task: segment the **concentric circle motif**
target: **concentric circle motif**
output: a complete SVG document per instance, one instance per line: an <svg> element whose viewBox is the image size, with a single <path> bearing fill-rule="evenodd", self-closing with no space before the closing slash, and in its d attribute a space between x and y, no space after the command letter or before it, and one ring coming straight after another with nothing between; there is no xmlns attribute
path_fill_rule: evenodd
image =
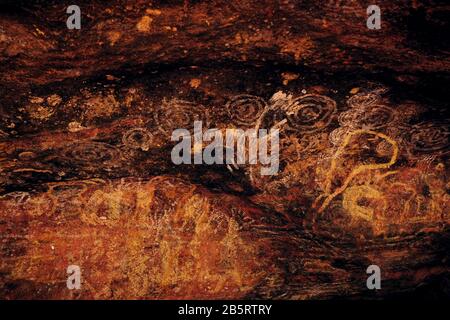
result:
<svg viewBox="0 0 450 320"><path fill-rule="evenodd" d="M381 99L381 96L376 92L370 92L366 93L362 93L356 94L350 97L347 101L347 105L352 108L362 108L379 103Z"/></svg>
<svg viewBox="0 0 450 320"><path fill-rule="evenodd" d="M332 119L332 117L336 110L336 102L333 100L325 96L312 94L308 94L295 99L286 107L283 117L287 120L286 127L286 131L299 132L314 132L322 129L328 126ZM279 118L278 121L283 120Z"/></svg>
<svg viewBox="0 0 450 320"><path fill-rule="evenodd" d="M128 147L132 149L140 149L144 151L148 151L150 147L151 143L153 139L153 136L147 129L143 128L134 128L129 130L123 135L122 140L123 144Z"/></svg>
<svg viewBox="0 0 450 320"><path fill-rule="evenodd" d="M166 135L171 135L175 129L192 129L194 125L194 121L203 121L203 127L206 127L209 123L209 115L206 107L187 101L174 98L170 100L163 99L161 108L154 113L154 120L159 131Z"/></svg>
<svg viewBox="0 0 450 320"><path fill-rule="evenodd" d="M225 107L228 114L230 118L236 126L243 126L245 127L254 126L266 109L267 105L265 101L261 98L257 96L249 95L239 95L234 97L226 103Z"/></svg>
<svg viewBox="0 0 450 320"><path fill-rule="evenodd" d="M384 105L372 105L363 112L357 120L360 125L360 127L368 129L377 129L385 127L395 120L395 115L394 110Z"/></svg>
<svg viewBox="0 0 450 320"><path fill-rule="evenodd" d="M88 141L90 142L86 142L74 143L70 144L63 150L62 155L63 159L68 162L81 165L85 165L91 167L96 167L100 166L110 167L119 162L122 157L119 149L112 145L105 143Z"/></svg>
<svg viewBox="0 0 450 320"><path fill-rule="evenodd" d="M330 133L328 138L331 144L332 144L335 146L337 146L341 145L346 136L351 132L351 129L348 127L340 127L338 128L337 128Z"/></svg>
<svg viewBox="0 0 450 320"><path fill-rule="evenodd" d="M343 127L354 128L356 127L356 120L359 116L361 112L358 110L352 109L339 113L338 120L339 124Z"/></svg>
<svg viewBox="0 0 450 320"><path fill-rule="evenodd" d="M342 112L338 117L338 121L340 125L344 127L355 128L374 129L378 129L383 128L391 124L395 119L395 113L393 109L384 105L372 105L362 108L356 109L352 109Z"/></svg>
<svg viewBox="0 0 450 320"><path fill-rule="evenodd" d="M450 152L450 135L449 124L422 123L413 127L411 131L410 140L411 150L413 154L436 153L446 153Z"/></svg>

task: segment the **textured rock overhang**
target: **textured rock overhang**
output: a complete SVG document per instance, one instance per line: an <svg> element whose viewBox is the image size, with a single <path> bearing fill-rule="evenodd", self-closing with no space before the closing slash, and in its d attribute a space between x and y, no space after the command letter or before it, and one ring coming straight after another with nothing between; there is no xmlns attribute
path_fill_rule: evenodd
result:
<svg viewBox="0 0 450 320"><path fill-rule="evenodd" d="M69 31L66 26L68 1L0 1L0 297L4 299L156 299L277 298L281 299L430 297L449 298L450 215L448 82L449 78L448 7L444 1L389 1L382 4L382 29L370 30L366 27L367 3L363 1L94 1L77 1L82 13L82 29ZM191 130L194 122L200 120L206 128L280 128L280 171L275 176L260 176L260 165L173 165L171 132L179 127ZM382 269L382 291L366 288L367 266L376 264ZM83 282L79 291L66 288L67 266L80 265Z"/></svg>

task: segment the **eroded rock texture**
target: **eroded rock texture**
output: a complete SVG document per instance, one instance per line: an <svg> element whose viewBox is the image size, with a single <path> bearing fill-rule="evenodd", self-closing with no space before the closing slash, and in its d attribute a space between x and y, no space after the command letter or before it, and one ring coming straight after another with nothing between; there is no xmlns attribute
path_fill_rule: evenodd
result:
<svg viewBox="0 0 450 320"><path fill-rule="evenodd" d="M382 29L369 31L366 26L366 1L78 1L82 14L82 30L67 30L67 1L1 1L0 34L0 297L4 299L84 299L275 298L279 299L386 298L448 298L450 294L450 218L448 78L449 66L447 6L444 1L391 1L382 3ZM261 176L261 165L173 165L171 132L179 127L191 130L196 119L206 128L280 128L280 169L277 175ZM382 289L374 291L366 288L367 266L375 264L382 269ZM66 285L68 265L79 265L82 271L82 289L70 291Z"/></svg>

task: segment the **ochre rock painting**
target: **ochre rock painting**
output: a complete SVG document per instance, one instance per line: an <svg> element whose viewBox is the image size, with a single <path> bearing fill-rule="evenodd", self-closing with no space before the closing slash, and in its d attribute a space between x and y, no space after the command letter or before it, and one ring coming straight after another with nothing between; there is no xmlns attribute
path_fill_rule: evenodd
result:
<svg viewBox="0 0 450 320"><path fill-rule="evenodd" d="M386 4L387 13L381 31L367 30L365 4L358 0L339 7L339 0L313 4L302 1L184 1L174 2L116 1L79 1L83 12L89 12L80 30L66 30L64 3L32 1L28 4L10 2L0 18L0 299L302 299L422 297L450 296L450 186L449 177L450 133L447 90L449 63L444 44L410 26L415 22L431 33L449 28L437 13L445 9L416 0L414 6L398 1ZM215 128L223 134L229 129L277 129L279 133L279 168L276 175L262 175L262 163L226 164L174 164L171 157L173 131L182 128L194 133L194 122L201 122L204 130ZM366 268L377 264L382 270L382 290L368 290ZM67 289L68 265L81 267L81 289ZM192 145L192 154L204 151L206 145ZM403 19L392 19L392 11Z"/></svg>

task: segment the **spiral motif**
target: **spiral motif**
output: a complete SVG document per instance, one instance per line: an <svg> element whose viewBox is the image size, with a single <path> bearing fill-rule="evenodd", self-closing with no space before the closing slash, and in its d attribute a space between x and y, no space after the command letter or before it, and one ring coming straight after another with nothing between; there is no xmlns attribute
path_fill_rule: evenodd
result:
<svg viewBox="0 0 450 320"><path fill-rule="evenodd" d="M248 127L249 126L254 126L258 120L264 112L267 106L266 102L261 98L256 96L250 95L239 95L232 98L225 106L227 112L229 116L232 120L235 125Z"/></svg>
<svg viewBox="0 0 450 320"><path fill-rule="evenodd" d="M202 121L204 126L208 126L209 119L208 110L203 106L187 101L174 98L168 101L164 98L161 108L154 113L154 119L159 131L166 135L171 135L175 129L192 129L195 121Z"/></svg>
<svg viewBox="0 0 450 320"><path fill-rule="evenodd" d="M352 128L356 127L355 123L357 119L361 112L354 109L351 109L340 113L338 117L338 121L341 126L344 127Z"/></svg>
<svg viewBox="0 0 450 320"><path fill-rule="evenodd" d="M358 120L359 123L362 128L371 129L377 129L382 128L390 124L395 119L395 115L394 110L384 105L373 105L367 110L363 112Z"/></svg>
<svg viewBox="0 0 450 320"><path fill-rule="evenodd" d="M286 128L287 131L309 133L317 131L322 129L329 125L336 110L336 102L333 100L325 96L313 94L308 94L295 99L285 108L285 114L283 115L287 121ZM276 119L280 121L281 119Z"/></svg>
<svg viewBox="0 0 450 320"><path fill-rule="evenodd" d="M373 105L358 109L352 109L342 112L338 117L338 121L341 126L346 127L353 128L376 129L384 128L393 122L396 118L394 110L384 105Z"/></svg>
<svg viewBox="0 0 450 320"><path fill-rule="evenodd" d="M347 127L339 127L331 132L328 138L331 144L335 145L333 146L338 146L342 143L346 136L350 133L351 129Z"/></svg>
<svg viewBox="0 0 450 320"><path fill-rule="evenodd" d="M381 96L376 92L370 92L366 93L362 93L356 94L351 97L347 100L347 105L351 108L362 108L376 104L381 100Z"/></svg>
<svg viewBox="0 0 450 320"><path fill-rule="evenodd" d="M122 140L123 144L130 148L135 149L140 149L144 151L148 151L150 147L151 143L153 139L153 136L147 129L143 128L134 128L129 130L123 135Z"/></svg>
<svg viewBox="0 0 450 320"><path fill-rule="evenodd" d="M98 142L81 142L79 143L73 143L67 146L63 151L62 156L64 160L68 162L91 167L94 166L104 166L109 167L115 164L122 158L120 150L114 146L106 143Z"/></svg>
<svg viewBox="0 0 450 320"><path fill-rule="evenodd" d="M448 153L450 146L450 133L448 124L423 123L413 127L411 133L410 138L410 142L413 154L434 153Z"/></svg>

